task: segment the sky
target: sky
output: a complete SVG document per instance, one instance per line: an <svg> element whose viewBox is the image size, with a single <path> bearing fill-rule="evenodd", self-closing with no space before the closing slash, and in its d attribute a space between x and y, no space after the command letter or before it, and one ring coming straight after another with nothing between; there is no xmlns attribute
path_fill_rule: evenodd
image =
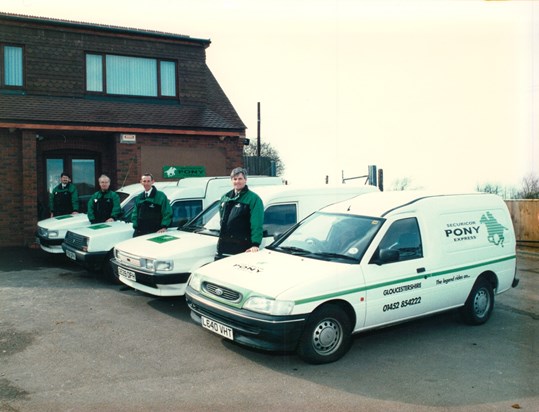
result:
<svg viewBox="0 0 539 412"><path fill-rule="evenodd" d="M391 189L398 180L407 179L411 188L463 191L475 190L478 185L490 184L520 188L524 177L539 174L538 100L539 80L539 2L520 0L495 1L475 0L140 0L90 1L56 0L2 0L0 11L28 15L162 31L211 40L206 62L247 127L247 137L254 141L257 137L257 103L261 109L261 140L270 144L277 150L285 166L284 176L290 184L309 183L340 183L342 179L366 175L370 164L383 169L385 190Z"/></svg>

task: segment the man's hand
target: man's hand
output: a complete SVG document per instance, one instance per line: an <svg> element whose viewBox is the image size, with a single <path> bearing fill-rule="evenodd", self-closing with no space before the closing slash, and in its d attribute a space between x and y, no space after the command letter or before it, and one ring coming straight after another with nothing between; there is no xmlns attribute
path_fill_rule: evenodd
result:
<svg viewBox="0 0 539 412"><path fill-rule="evenodd" d="M257 252L259 251L259 247L255 246L252 247L246 250L246 252Z"/></svg>

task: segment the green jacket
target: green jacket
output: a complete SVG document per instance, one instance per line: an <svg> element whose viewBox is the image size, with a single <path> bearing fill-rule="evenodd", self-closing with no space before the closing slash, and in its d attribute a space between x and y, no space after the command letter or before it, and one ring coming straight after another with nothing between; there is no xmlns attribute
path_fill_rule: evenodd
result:
<svg viewBox="0 0 539 412"><path fill-rule="evenodd" d="M100 190L92 195L88 202L87 212L88 218L91 223L100 223L104 222L110 218L117 220L122 216L122 212L119 195L116 192L108 190L105 193Z"/></svg>
<svg viewBox="0 0 539 412"><path fill-rule="evenodd" d="M221 227L218 245L218 254L235 254L240 253L253 246L260 246L263 236L264 207L261 198L246 186L237 196L233 190L223 195L220 201L220 207Z"/></svg>
<svg viewBox="0 0 539 412"><path fill-rule="evenodd" d="M79 208L79 204L78 193L76 186L72 183L68 183L64 189L61 183L55 187L50 194L49 199L49 207L51 212L54 216L58 216L67 214L71 214L73 212L78 212Z"/></svg>
<svg viewBox="0 0 539 412"><path fill-rule="evenodd" d="M143 192L135 198L135 202L131 218L133 225L133 227L138 234L143 234L155 232L162 228L166 228L171 224L172 218L172 209L169 201L167 197L163 192L159 191L153 186L149 197L145 199L145 193Z"/></svg>

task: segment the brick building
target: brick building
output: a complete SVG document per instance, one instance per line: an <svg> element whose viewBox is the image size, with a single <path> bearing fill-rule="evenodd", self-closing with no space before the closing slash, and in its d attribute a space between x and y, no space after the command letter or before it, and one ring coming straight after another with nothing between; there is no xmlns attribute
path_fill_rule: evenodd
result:
<svg viewBox="0 0 539 412"><path fill-rule="evenodd" d="M223 175L242 163L245 126L206 64L205 51L211 41L176 34L0 13L0 125L1 159L4 171L0 186L3 195L0 204L0 246L32 245L37 221L48 216L48 192L57 182L62 170L70 172L82 198L96 191L99 174L106 173L112 178L112 188L137 182L143 172L151 171L158 180L163 180L165 167L178 166L182 170L211 175Z"/></svg>

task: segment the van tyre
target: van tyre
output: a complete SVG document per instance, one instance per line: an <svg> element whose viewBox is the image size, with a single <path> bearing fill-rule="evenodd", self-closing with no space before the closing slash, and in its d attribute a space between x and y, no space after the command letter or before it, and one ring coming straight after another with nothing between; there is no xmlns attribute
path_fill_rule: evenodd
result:
<svg viewBox="0 0 539 412"><path fill-rule="evenodd" d="M314 364L320 364L333 362L339 359L349 350L352 341L350 320L346 313L336 305L328 304L318 309L310 315L307 321L303 332L299 342L297 351L300 358L309 363Z"/></svg>
<svg viewBox="0 0 539 412"><path fill-rule="evenodd" d="M487 279L481 278L476 281L461 312L463 318L465 322L471 325L481 325L488 321L492 312L494 305L494 294L492 285Z"/></svg>

